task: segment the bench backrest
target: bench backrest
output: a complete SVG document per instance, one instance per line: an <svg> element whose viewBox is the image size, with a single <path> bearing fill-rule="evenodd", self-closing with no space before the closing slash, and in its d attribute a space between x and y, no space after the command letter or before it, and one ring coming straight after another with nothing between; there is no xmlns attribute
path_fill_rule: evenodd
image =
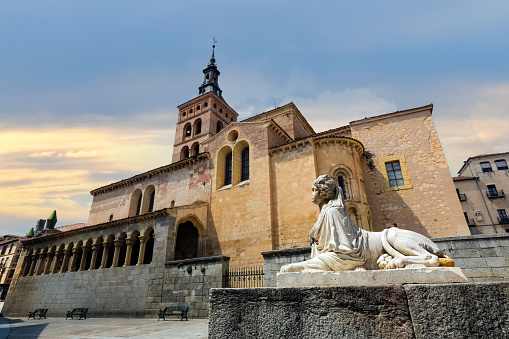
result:
<svg viewBox="0 0 509 339"><path fill-rule="evenodd" d="M72 313L87 313L88 309L89 308L77 308L73 309Z"/></svg>
<svg viewBox="0 0 509 339"><path fill-rule="evenodd" d="M169 306L164 309L164 312L175 311L182 311L187 312L188 310L188 306Z"/></svg>
<svg viewBox="0 0 509 339"><path fill-rule="evenodd" d="M37 309L33 312L36 313L44 313L48 311L48 309Z"/></svg>

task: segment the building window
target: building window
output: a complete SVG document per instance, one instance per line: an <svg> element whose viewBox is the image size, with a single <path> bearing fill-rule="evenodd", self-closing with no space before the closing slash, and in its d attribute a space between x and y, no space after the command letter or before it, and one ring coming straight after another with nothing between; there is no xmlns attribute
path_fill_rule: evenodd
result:
<svg viewBox="0 0 509 339"><path fill-rule="evenodd" d="M505 209L498 209L497 211L498 213L498 217L499 223L504 224L509 224L509 219L508 217Z"/></svg>
<svg viewBox="0 0 509 339"><path fill-rule="evenodd" d="M204 107L208 107L208 103L206 101L204 104Z"/></svg>
<svg viewBox="0 0 509 339"><path fill-rule="evenodd" d="M200 106L199 104L196 108L196 110L200 110Z"/></svg>
<svg viewBox="0 0 509 339"><path fill-rule="evenodd" d="M231 152L225 156L225 176L224 185L230 185L232 182L232 154Z"/></svg>
<svg viewBox="0 0 509 339"><path fill-rule="evenodd" d="M222 123L218 121L216 125L216 133L219 133L223 128L223 127Z"/></svg>
<svg viewBox="0 0 509 339"><path fill-rule="evenodd" d="M249 147L245 147L241 154L241 181L244 181L249 179Z"/></svg>
<svg viewBox="0 0 509 339"><path fill-rule="evenodd" d="M110 215L109 220L109 222L112 222L113 220L113 215Z"/></svg>
<svg viewBox="0 0 509 339"><path fill-rule="evenodd" d="M490 185L487 185L488 191L489 196L497 196L498 194L498 192L496 188L496 185L492 185L494 184Z"/></svg>
<svg viewBox="0 0 509 339"><path fill-rule="evenodd" d="M508 168L507 162L504 160L497 160L496 159L495 164L498 170L507 170Z"/></svg>
<svg viewBox="0 0 509 339"><path fill-rule="evenodd" d="M492 172L492 168L490 163L488 162L481 162L480 165L483 173L484 172Z"/></svg>
<svg viewBox="0 0 509 339"><path fill-rule="evenodd" d="M199 144L195 144L193 147L193 156L195 156L199 154Z"/></svg>
<svg viewBox="0 0 509 339"><path fill-rule="evenodd" d="M190 137L192 133L192 128L190 124L188 124L185 129L185 137Z"/></svg>
<svg viewBox="0 0 509 339"><path fill-rule="evenodd" d="M397 162L386 163L385 165L389 182L390 187L392 187L405 186L405 182L403 176L400 163L399 161L395 161Z"/></svg>
<svg viewBox="0 0 509 339"><path fill-rule="evenodd" d="M189 158L190 152L189 153L189 148L186 146L182 149L181 154L181 160L183 160Z"/></svg>

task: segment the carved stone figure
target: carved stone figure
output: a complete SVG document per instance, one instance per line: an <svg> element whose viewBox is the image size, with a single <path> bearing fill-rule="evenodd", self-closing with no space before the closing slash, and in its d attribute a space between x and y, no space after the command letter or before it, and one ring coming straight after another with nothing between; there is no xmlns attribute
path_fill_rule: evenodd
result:
<svg viewBox="0 0 509 339"><path fill-rule="evenodd" d="M388 269L401 268L411 265L433 267L442 266L454 266L454 261L445 256L436 244L423 235L414 232L393 227L380 232L371 232L361 229L354 224L350 218L343 197L342 190L328 175L321 175L313 182L312 191L312 202L318 205L320 209L318 220L312 228L309 235L312 243L312 259L303 262L285 265L281 268L281 272L320 271L359 270Z"/></svg>

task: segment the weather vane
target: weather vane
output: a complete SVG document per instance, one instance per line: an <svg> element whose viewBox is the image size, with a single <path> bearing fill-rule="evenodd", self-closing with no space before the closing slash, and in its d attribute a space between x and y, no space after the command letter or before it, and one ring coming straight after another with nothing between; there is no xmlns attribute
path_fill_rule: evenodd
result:
<svg viewBox="0 0 509 339"><path fill-rule="evenodd" d="M213 43L213 48L215 48L215 45L217 42L215 38L216 37L212 37Z"/></svg>

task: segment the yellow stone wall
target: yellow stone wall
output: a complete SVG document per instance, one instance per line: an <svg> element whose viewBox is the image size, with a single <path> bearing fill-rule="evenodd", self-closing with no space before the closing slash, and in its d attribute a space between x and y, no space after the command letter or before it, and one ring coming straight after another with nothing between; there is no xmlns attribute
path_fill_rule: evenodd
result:
<svg viewBox="0 0 509 339"><path fill-rule="evenodd" d="M432 105L426 107L350 122L352 137L362 142L365 148L365 156L363 167L367 198L371 208L374 230L379 231L393 223L397 223L400 227L421 233L430 237L440 237L470 234L458 200L449 170L431 115ZM384 162L396 159L405 159L405 187L391 189L387 184Z"/></svg>

